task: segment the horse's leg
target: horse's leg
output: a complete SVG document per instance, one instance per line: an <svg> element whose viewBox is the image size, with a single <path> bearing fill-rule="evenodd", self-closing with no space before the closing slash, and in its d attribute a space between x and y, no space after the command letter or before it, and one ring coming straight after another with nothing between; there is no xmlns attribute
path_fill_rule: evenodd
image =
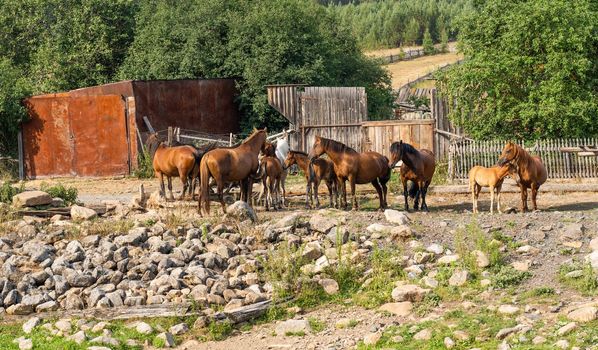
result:
<svg viewBox="0 0 598 350"><path fill-rule="evenodd" d="M165 184L164 183L164 176L162 172L159 172L160 180L161 193L166 200Z"/></svg>
<svg viewBox="0 0 598 350"><path fill-rule="evenodd" d="M527 188L522 184L520 184L521 196L522 205L521 206L521 211L524 212L528 211L527 200Z"/></svg>
<svg viewBox="0 0 598 350"><path fill-rule="evenodd" d="M387 198L387 189L388 191L387 182L385 181L380 181L381 187L382 187L383 197L384 208L386 208L388 207Z"/></svg>
<svg viewBox="0 0 598 350"><path fill-rule="evenodd" d="M330 208L332 208L334 207L333 196L333 185L331 181L326 181L326 185L329 192L330 204Z"/></svg>
<svg viewBox="0 0 598 350"><path fill-rule="evenodd" d="M405 211L407 211L409 210L408 199L408 194L407 185L408 181L406 179L402 179L403 186L404 192L404 197Z"/></svg>
<svg viewBox="0 0 598 350"><path fill-rule="evenodd" d="M415 196L414 206L414 210L416 211L420 209L420 199L422 191L422 186L423 182L419 181L416 182L418 189Z"/></svg>
<svg viewBox="0 0 598 350"><path fill-rule="evenodd" d="M379 209L382 210L384 205L383 200L383 194L381 186L379 183L377 178L370 183L374 186L379 197L380 206Z"/></svg>
<svg viewBox="0 0 598 350"><path fill-rule="evenodd" d="M253 190L252 192L253 185L253 181L251 177L248 177L246 185L246 198L251 198L253 195ZM249 205L249 202L248 203Z"/></svg>
<svg viewBox="0 0 598 350"><path fill-rule="evenodd" d="M314 192L316 207L318 210L320 207L319 196L318 196L320 181L320 179L316 177L314 180Z"/></svg>
<svg viewBox="0 0 598 350"><path fill-rule="evenodd" d="M346 187L346 181L345 179L341 177L337 177L338 184L339 188L339 196L341 204L339 205L343 208L341 209L346 209L347 207L347 203L346 196L347 198Z"/></svg>
<svg viewBox="0 0 598 350"><path fill-rule="evenodd" d="M428 188L431 182L432 181L427 181L425 182L424 183L424 187L421 189L422 193L422 204L421 209L426 211L427 213L429 210L426 201L426 197Z"/></svg>
<svg viewBox="0 0 598 350"><path fill-rule="evenodd" d="M175 200L175 199L172 192L172 178L169 176L167 176L168 187L169 193L169 199L173 201Z"/></svg>
<svg viewBox="0 0 598 350"><path fill-rule="evenodd" d="M356 184L355 180L356 180L354 176L350 176L349 179L351 189L352 201L352 210L359 210L359 208L356 196Z"/></svg>
<svg viewBox="0 0 598 350"><path fill-rule="evenodd" d="M532 201L533 209L534 211L538 209L537 208L536 199L539 187L538 187L536 183L532 183L531 189Z"/></svg>
<svg viewBox="0 0 598 350"><path fill-rule="evenodd" d="M491 200L490 209L490 213L493 214L494 212L494 202L495 190L494 186L490 185L489 187Z"/></svg>
<svg viewBox="0 0 598 350"><path fill-rule="evenodd" d="M288 170L284 170L282 174L280 182L280 186L279 186L282 191L282 197L281 199L282 203L282 207L285 207L286 205L286 189L285 185L286 181L286 178L288 174Z"/></svg>
<svg viewBox="0 0 598 350"><path fill-rule="evenodd" d="M502 184L500 184L496 186L497 198L497 209L498 213L502 213L501 206L501 190Z"/></svg>
<svg viewBox="0 0 598 350"><path fill-rule="evenodd" d="M224 201L223 193L224 189L224 182L221 178L220 181L217 181L217 186L218 198L221 204L223 213L224 215L226 212L226 205Z"/></svg>
<svg viewBox="0 0 598 350"><path fill-rule="evenodd" d="M472 206L472 213L477 213L477 206L476 189L477 184L473 183L471 184L470 185L471 190Z"/></svg>
<svg viewBox="0 0 598 350"><path fill-rule="evenodd" d="M180 200L184 200L185 193L186 193L189 186L189 185L188 181L187 176L183 175L184 176L180 176L180 179L183 185L183 190L179 199Z"/></svg>
<svg viewBox="0 0 598 350"><path fill-rule="evenodd" d="M311 209L311 189L312 185L308 178L307 180L306 190L305 205L306 209Z"/></svg>

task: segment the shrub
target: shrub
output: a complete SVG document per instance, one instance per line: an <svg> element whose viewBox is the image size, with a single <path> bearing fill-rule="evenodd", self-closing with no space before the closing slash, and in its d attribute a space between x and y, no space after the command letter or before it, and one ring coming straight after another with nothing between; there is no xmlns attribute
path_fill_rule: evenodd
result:
<svg viewBox="0 0 598 350"><path fill-rule="evenodd" d="M0 202L7 203L11 203L12 201L12 197L17 194L22 192L24 190L24 186L22 185L19 187L14 187L11 183L7 182L4 182L0 188Z"/></svg>
<svg viewBox="0 0 598 350"><path fill-rule="evenodd" d="M532 273L515 270L511 265L505 265L500 268L493 278L493 283L496 287L501 288L506 288L512 286L518 285L524 280L530 277Z"/></svg>
<svg viewBox="0 0 598 350"><path fill-rule="evenodd" d="M62 184L59 184L51 186L45 182L40 185L41 190L48 193L53 198L57 197L63 199L66 205L71 205L76 203L78 194L78 190L73 187L66 187Z"/></svg>
<svg viewBox="0 0 598 350"><path fill-rule="evenodd" d="M592 267L590 263L586 263L574 260L573 262L563 264L559 268L559 280L564 283L585 294L594 295L598 293L598 274ZM568 273L574 271L582 271L578 277L565 277Z"/></svg>
<svg viewBox="0 0 598 350"><path fill-rule="evenodd" d="M134 170L133 175L138 178L143 179L149 178L153 178L155 175L153 167L152 160L148 152L143 152L138 155L138 167Z"/></svg>

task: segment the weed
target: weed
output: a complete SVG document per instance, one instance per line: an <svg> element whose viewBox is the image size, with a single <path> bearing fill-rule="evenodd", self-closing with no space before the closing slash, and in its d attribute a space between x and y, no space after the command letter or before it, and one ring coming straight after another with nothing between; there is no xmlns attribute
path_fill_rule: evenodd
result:
<svg viewBox="0 0 598 350"><path fill-rule="evenodd" d="M515 286L519 284L524 280L530 277L532 273L515 270L511 265L500 266L500 268L493 277L493 283L495 287L502 288L506 288L511 286Z"/></svg>
<svg viewBox="0 0 598 350"><path fill-rule="evenodd" d="M221 322L210 322L207 327L209 339L217 341L225 339L232 331L233 327L230 321L226 320Z"/></svg>
<svg viewBox="0 0 598 350"><path fill-rule="evenodd" d="M322 331L326 328L326 324L323 322L314 317L309 317L308 320L308 322L311 328L314 333L318 333Z"/></svg>
<svg viewBox="0 0 598 350"><path fill-rule="evenodd" d="M428 314L432 310L439 305L442 299L436 292L432 292L425 295L422 301L416 305L415 310L415 314L422 317Z"/></svg>
<svg viewBox="0 0 598 350"><path fill-rule="evenodd" d="M12 197L17 194L23 192L24 188L24 183L23 185L22 183L20 187L14 187L9 181L3 183L0 187L0 202L5 203L11 203L12 201Z"/></svg>
<svg viewBox="0 0 598 350"><path fill-rule="evenodd" d="M559 280L563 283L587 295L594 295L598 294L598 273L596 273L589 262L585 263L580 261L573 260L572 262L564 264L559 267ZM567 274L576 271L580 271L573 277L567 277Z"/></svg>
<svg viewBox="0 0 598 350"><path fill-rule="evenodd" d="M138 155L138 167L134 170L133 175L141 179L153 178L155 175L154 171L151 157L148 152L143 152Z"/></svg>
<svg viewBox="0 0 598 350"><path fill-rule="evenodd" d="M74 187L66 187L60 183L52 186L45 182L42 182L40 186L41 190L48 193L53 199L57 197L63 199L66 205L71 205L77 203L78 190Z"/></svg>
<svg viewBox="0 0 598 350"><path fill-rule="evenodd" d="M87 230L87 235L97 235L104 236L112 234L125 234L134 227L133 221L121 219L122 220L102 220L98 219L93 221Z"/></svg>
<svg viewBox="0 0 598 350"><path fill-rule="evenodd" d="M268 251L266 259L260 259L263 269L262 273L267 280L271 282L274 288L274 296L278 298L283 298L297 294L300 288L300 281L302 261L300 252L295 248L288 244L280 244L277 249Z"/></svg>
<svg viewBox="0 0 598 350"><path fill-rule="evenodd" d="M166 216L164 220L164 223L167 228L171 230L175 230L178 227L184 225L186 221L183 215L179 213L169 212Z"/></svg>
<svg viewBox="0 0 598 350"><path fill-rule="evenodd" d="M305 332L303 331L292 332L290 331L285 333L285 336L298 336L302 337L305 336Z"/></svg>
<svg viewBox="0 0 598 350"><path fill-rule="evenodd" d="M399 279L404 278L405 274L401 266L397 261L400 256L400 250L389 248L385 249L376 249L371 256L371 260L372 276L368 284L359 292L354 297L354 301L359 305L369 308L373 308L377 307L391 299L391 293L394 286L394 282Z"/></svg>

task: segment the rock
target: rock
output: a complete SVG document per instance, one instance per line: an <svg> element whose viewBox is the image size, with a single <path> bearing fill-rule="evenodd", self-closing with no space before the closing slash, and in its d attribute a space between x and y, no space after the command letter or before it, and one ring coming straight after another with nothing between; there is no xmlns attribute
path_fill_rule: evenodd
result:
<svg viewBox="0 0 598 350"><path fill-rule="evenodd" d="M513 268L518 271L525 272L529 270L529 261L525 260L527 261L516 261L512 263Z"/></svg>
<svg viewBox="0 0 598 350"><path fill-rule="evenodd" d="M114 244L121 246L129 245L138 246L145 242L148 237L148 229L144 227L138 227L132 229L128 231L127 235L119 236L114 239Z"/></svg>
<svg viewBox="0 0 598 350"><path fill-rule="evenodd" d="M426 328L427 329L423 329L415 334L413 337L414 340L430 340L432 337L432 332L431 330Z"/></svg>
<svg viewBox="0 0 598 350"><path fill-rule="evenodd" d="M357 321L349 318L342 318L338 320L337 320L335 324L335 328L339 329L343 329L351 327L356 324L357 324Z"/></svg>
<svg viewBox="0 0 598 350"><path fill-rule="evenodd" d="M546 342L546 338L541 336L537 336L532 339L532 344L537 345L538 345L542 344Z"/></svg>
<svg viewBox="0 0 598 350"><path fill-rule="evenodd" d="M512 305L504 304L499 306L498 311L500 313L510 315L518 313L520 311L519 307Z"/></svg>
<svg viewBox="0 0 598 350"><path fill-rule="evenodd" d="M363 341L365 345L375 345L380 339L382 335L382 334L378 332L373 332L375 333L366 334L368 335L364 336Z"/></svg>
<svg viewBox="0 0 598 350"><path fill-rule="evenodd" d="M82 344L83 342L87 340L87 338L85 332L81 330L66 338L69 340L73 341L78 344Z"/></svg>
<svg viewBox="0 0 598 350"><path fill-rule="evenodd" d="M231 205L227 207L226 212L228 215L240 221L250 220L255 223L257 220L257 216L255 212L252 207L250 207L248 203L241 201L237 201Z"/></svg>
<svg viewBox="0 0 598 350"><path fill-rule="evenodd" d="M445 337L443 342L446 348L449 349L453 348L455 346L455 342L449 337Z"/></svg>
<svg viewBox="0 0 598 350"><path fill-rule="evenodd" d="M96 337L90 340L90 343L96 343L108 345L116 346L120 345L120 342L116 339L109 335L104 335Z"/></svg>
<svg viewBox="0 0 598 350"><path fill-rule="evenodd" d="M434 288L438 287L439 283L437 280L431 277L430 277L427 276L422 278L422 281L427 287Z"/></svg>
<svg viewBox="0 0 598 350"><path fill-rule="evenodd" d="M467 341L470 337L470 335L466 332L461 330L457 330L453 332L453 336L458 340L463 341Z"/></svg>
<svg viewBox="0 0 598 350"><path fill-rule="evenodd" d="M72 328L71 320L69 319L61 319L54 323L54 327L59 330L66 334L71 332Z"/></svg>
<svg viewBox="0 0 598 350"><path fill-rule="evenodd" d="M332 228L336 227L338 223L337 219L316 214L312 215L309 221L309 226L311 230L325 234L332 230ZM336 242L336 237L334 237L334 238Z"/></svg>
<svg viewBox="0 0 598 350"><path fill-rule="evenodd" d="M384 212L385 217L388 222L401 225L405 225L409 223L410 221L409 217L407 216L405 212L401 212L396 210L390 209L386 209Z"/></svg>
<svg viewBox="0 0 598 350"><path fill-rule="evenodd" d="M313 272L315 273L319 273L329 266L330 266L330 262L327 256L325 255L322 256L316 260Z"/></svg>
<svg viewBox="0 0 598 350"><path fill-rule="evenodd" d="M92 209L76 205L72 205L70 213L73 220L78 220L82 221L89 220L97 216L97 213Z"/></svg>
<svg viewBox="0 0 598 350"><path fill-rule="evenodd" d="M560 238L561 241L576 241L581 239L583 235L585 228L582 223L568 223L563 229L559 238Z"/></svg>
<svg viewBox="0 0 598 350"><path fill-rule="evenodd" d="M16 304L9 307L5 310L7 314L12 315L27 315L33 313L34 309L32 305L26 305L19 303L20 304Z"/></svg>
<svg viewBox="0 0 598 350"><path fill-rule="evenodd" d="M413 256L413 260L414 260L416 264L424 264L429 261L434 257L434 254L427 252L415 252Z"/></svg>
<svg viewBox="0 0 598 350"><path fill-rule="evenodd" d="M524 324L520 324L513 327L501 329L496 335L497 339L501 340L514 333L521 332L529 329L529 326L523 325Z"/></svg>
<svg viewBox="0 0 598 350"><path fill-rule="evenodd" d="M590 263L592 267L594 270L598 270L598 250L596 250L589 254L585 257L586 262Z"/></svg>
<svg viewBox="0 0 598 350"><path fill-rule="evenodd" d="M306 333L311 332L311 328L307 320L296 320L293 319L284 321L278 323L275 328L276 335L285 335L288 333L299 333L301 332Z"/></svg>
<svg viewBox="0 0 598 350"><path fill-rule="evenodd" d="M136 331L141 334L150 334L153 332L153 328L148 324L144 322L138 322L135 327Z"/></svg>
<svg viewBox="0 0 598 350"><path fill-rule="evenodd" d="M42 312L53 311L58 310L59 306L57 302L53 300L51 300L44 303L38 305L35 309L36 312Z"/></svg>
<svg viewBox="0 0 598 350"><path fill-rule="evenodd" d="M65 299L65 304L64 308L68 310L81 310L84 308L84 304L81 298L77 295L73 293L70 293Z"/></svg>
<svg viewBox="0 0 598 350"><path fill-rule="evenodd" d="M488 267L490 264L489 258L488 258L487 254L479 250L474 250L472 253L475 255L476 261L478 267L483 268Z"/></svg>
<svg viewBox="0 0 598 350"><path fill-rule="evenodd" d="M304 258L306 262L307 261L312 261L317 259L322 256L323 252L323 249L318 241L314 241L306 244L304 251L303 249L302 258Z"/></svg>
<svg viewBox="0 0 598 350"><path fill-rule="evenodd" d="M32 317L22 325L23 332L26 334L30 334L35 327L40 324L41 321L40 318L36 317Z"/></svg>
<svg viewBox="0 0 598 350"><path fill-rule="evenodd" d="M333 245L337 246L340 242L341 245L346 243L349 239L349 232L345 227L337 226L336 225L336 229L332 229L328 232L326 236L329 241L333 243Z"/></svg>
<svg viewBox="0 0 598 350"><path fill-rule="evenodd" d="M189 330L189 328L186 323L180 323L171 327L170 326L169 332L173 334L174 335L180 335L188 332Z"/></svg>
<svg viewBox="0 0 598 350"><path fill-rule="evenodd" d="M570 345L568 341L563 339L564 340L560 340L555 343L554 346L561 349L569 349L570 347Z"/></svg>
<svg viewBox="0 0 598 350"><path fill-rule="evenodd" d="M426 251L439 255L443 253L444 252L444 248L441 245L437 244L432 244L426 248Z"/></svg>
<svg viewBox="0 0 598 350"><path fill-rule="evenodd" d="M66 280L71 287L88 287L92 285L96 280L94 276L87 274L79 273L74 270L68 270L65 275Z"/></svg>
<svg viewBox="0 0 598 350"><path fill-rule="evenodd" d="M577 328L578 328L577 323L575 322L571 322L558 329L556 333L559 336L563 336L568 334Z"/></svg>
<svg viewBox="0 0 598 350"><path fill-rule="evenodd" d="M406 302L387 303L381 306L380 305L379 311L385 311L393 314L400 317L408 316L412 312L413 304L409 301L404 301Z"/></svg>
<svg viewBox="0 0 598 350"><path fill-rule="evenodd" d="M320 278L319 283L323 288L327 294L332 295L336 294L339 290L339 286L337 282L332 279L328 279L324 278L326 279L321 279Z"/></svg>
<svg viewBox="0 0 598 350"><path fill-rule="evenodd" d="M590 241L589 246L590 250L594 251L598 251L598 237L595 237Z"/></svg>
<svg viewBox="0 0 598 350"><path fill-rule="evenodd" d="M511 348L511 347L506 341L505 339L503 342L498 345L497 350L510 350Z"/></svg>
<svg viewBox="0 0 598 350"><path fill-rule="evenodd" d="M582 277L584 273L583 270L575 270L570 272L566 274L565 273L565 278L569 278L572 279Z"/></svg>
<svg viewBox="0 0 598 350"><path fill-rule="evenodd" d="M422 288L416 285L406 284L408 285L400 285L393 289L392 293L392 297L394 301L400 302L405 301L418 302L423 300L424 296L432 290Z"/></svg>
<svg viewBox="0 0 598 350"><path fill-rule="evenodd" d="M464 270L456 269L453 273L451 277L449 279L449 285L452 286L460 286L464 285L467 281L469 277L469 275L468 271Z"/></svg>
<svg viewBox="0 0 598 350"><path fill-rule="evenodd" d="M164 332L157 335L156 338L161 340L163 342L164 346L165 347L170 348L176 346L174 338L172 334L168 332Z"/></svg>
<svg viewBox="0 0 598 350"><path fill-rule="evenodd" d="M45 205L52 203L52 197L48 193L41 191L25 191L20 193L13 196L12 201L13 206L18 207L29 207Z"/></svg>
<svg viewBox="0 0 598 350"><path fill-rule="evenodd" d="M598 307L594 306L585 306L587 307L582 307L572 311L568 313L567 318L573 321L581 322L583 323L592 321L598 319Z"/></svg>
<svg viewBox="0 0 598 350"><path fill-rule="evenodd" d="M29 350L33 348L33 344L31 339L23 338L22 337L15 340L17 341L20 350Z"/></svg>
<svg viewBox="0 0 598 350"><path fill-rule="evenodd" d="M395 226L384 225L379 223L375 223L370 225L365 229L370 233L375 234L381 234L388 235L392 241L406 238L411 237L412 233L411 229L407 225Z"/></svg>
<svg viewBox="0 0 598 350"><path fill-rule="evenodd" d="M447 255L443 256L437 260L437 263L441 265L449 265L459 260L460 256L457 254L453 254L451 255Z"/></svg>

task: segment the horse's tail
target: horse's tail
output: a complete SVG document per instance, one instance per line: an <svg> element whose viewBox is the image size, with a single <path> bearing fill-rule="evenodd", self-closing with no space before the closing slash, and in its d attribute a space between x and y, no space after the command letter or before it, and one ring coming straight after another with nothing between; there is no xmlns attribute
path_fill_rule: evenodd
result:
<svg viewBox="0 0 598 350"><path fill-rule="evenodd" d="M308 183L312 183L315 179L316 176L315 173L313 166L313 161L311 160L309 160L308 165L308 173L309 171Z"/></svg>
<svg viewBox="0 0 598 350"><path fill-rule="evenodd" d="M419 188L417 182L410 180L408 180L408 193L409 197L413 199L416 198Z"/></svg>
<svg viewBox="0 0 598 350"><path fill-rule="evenodd" d="M209 181L210 173L208 165L208 162L210 155L206 154L201 158L199 170L200 184L200 194L198 202L198 208L200 215L202 208L202 201L208 215L210 210L209 189Z"/></svg>
<svg viewBox="0 0 598 350"><path fill-rule="evenodd" d="M379 178L381 182L385 183L389 181L391 177L391 172L392 170L390 166L389 165L389 160L386 156L382 156L382 160L387 168L387 170L386 174L385 174Z"/></svg>

